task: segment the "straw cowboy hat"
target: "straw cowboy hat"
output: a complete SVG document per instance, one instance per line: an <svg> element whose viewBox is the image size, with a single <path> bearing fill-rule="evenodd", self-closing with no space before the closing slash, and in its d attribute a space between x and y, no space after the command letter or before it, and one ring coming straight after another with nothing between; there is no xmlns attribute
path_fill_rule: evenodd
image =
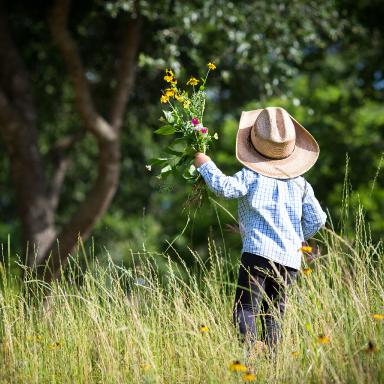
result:
<svg viewBox="0 0 384 384"><path fill-rule="evenodd" d="M268 108L242 112L236 142L236 156L239 161L248 168L266 176L281 179L286 179L296 177L308 171L315 163L319 155L319 147L313 136L284 109L279 107L268 107Z"/></svg>

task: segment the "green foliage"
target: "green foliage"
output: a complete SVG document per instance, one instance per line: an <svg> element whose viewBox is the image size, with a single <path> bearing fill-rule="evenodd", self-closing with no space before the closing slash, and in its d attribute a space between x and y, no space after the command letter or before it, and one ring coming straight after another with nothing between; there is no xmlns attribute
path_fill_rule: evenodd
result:
<svg viewBox="0 0 384 384"><path fill-rule="evenodd" d="M159 126L159 90L163 85L163 69L171 66L180 79L191 73L197 74L210 58L218 63L218 76L213 77L209 89L204 89L207 97L204 125L221 136L219 141L212 141L209 153L226 174L232 174L241 168L234 158L234 143L240 111L268 105L279 105L284 107L315 135L321 146L320 160L307 176L325 208L329 209L336 221L342 221L341 199L343 195L346 152L350 158L348 184L354 188L349 195L350 210L360 201L364 205L373 235L380 237L383 224L383 178L381 158L383 151L383 36L382 9L376 0L368 2L295 0L290 2L240 1L137 1L119 0L99 2L72 2L69 27L79 46L86 70L86 75L97 107L105 117L110 113L109 101L116 86L115 74L117 54L126 17L139 11L143 17L143 28L137 65L137 78L123 126L121 181L108 215L98 225L93 234L97 240L125 260L128 246L142 250L143 240L149 249L157 251L168 247L167 241L177 240L172 244L188 262L192 263L187 247L192 245L206 258L205 242L209 234L223 248L222 236L226 238L226 257L237 257L242 245L237 234L224 232L225 224L233 224L233 220L223 211L217 214L209 202L198 212L190 212L190 224L180 236L189 216L181 209L192 187L170 175L167 182L155 178L155 167L165 168L170 158L179 156L184 150L184 143L169 146L171 136L152 135ZM81 130L80 119L74 107L73 89L67 77L63 61L52 42L46 23L46 14L51 4L14 1L7 4L12 35L31 78L39 120L39 145L44 157L48 180L52 174L50 150L58 139ZM56 226L60 227L83 199L95 177L97 164L97 143L86 135L71 152L72 161L65 181ZM15 244L19 242L19 227L12 186L9 174L9 161L4 155L0 161L0 208L1 212L0 241L5 243L10 232ZM236 201L222 203L231 213L236 213ZM151 158L160 158L151 171L146 166ZM147 225L144 239L140 240L143 219ZM167 148L163 157L161 148Z"/></svg>
<svg viewBox="0 0 384 384"><path fill-rule="evenodd" d="M266 2L262 0L248 1L201 0L178 2L167 0L153 2L145 0L138 1L136 9L133 0L106 1L105 7L113 17L127 13L134 14L139 10L151 23L156 22L156 28L153 32L155 45L141 53L140 63L151 70L171 67L181 71L186 68L187 72L202 67L209 57L218 63L221 69L226 88L231 88L230 101L236 105L236 100L263 94L270 94L281 91L281 87L286 80L297 73L296 65L301 64L306 55L305 48L326 47L329 41L334 41L342 36L345 28L349 25L348 19L342 17L334 2L329 0L322 1L321 6L315 1L294 0L287 3ZM241 83L247 85L239 87Z"/></svg>
<svg viewBox="0 0 384 384"><path fill-rule="evenodd" d="M121 211L114 211L107 213L102 221L98 223L95 229L95 235L93 239L93 243L98 244L108 244L107 250L115 262L129 264L132 256L132 249L136 252L159 252L161 248L158 239L162 234L162 228L152 215L147 215L145 209L143 209L141 217L134 215L126 215ZM105 249L96 249L97 253L105 253Z"/></svg>

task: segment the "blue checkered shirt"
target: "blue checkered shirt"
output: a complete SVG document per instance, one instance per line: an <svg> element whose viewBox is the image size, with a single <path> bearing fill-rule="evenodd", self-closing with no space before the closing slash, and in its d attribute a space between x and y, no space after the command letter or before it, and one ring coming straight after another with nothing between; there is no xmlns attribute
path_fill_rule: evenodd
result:
<svg viewBox="0 0 384 384"><path fill-rule="evenodd" d="M216 195L229 199L239 198L238 206L239 226L243 244L242 252L247 252L258 255L288 267L300 269L301 261L301 250L302 242L315 234L326 223L326 215L321 208L309 183L302 176L283 180L264 176L247 168L243 169L232 176L226 176L219 170L211 159L198 168L198 172L202 175L207 185Z"/></svg>

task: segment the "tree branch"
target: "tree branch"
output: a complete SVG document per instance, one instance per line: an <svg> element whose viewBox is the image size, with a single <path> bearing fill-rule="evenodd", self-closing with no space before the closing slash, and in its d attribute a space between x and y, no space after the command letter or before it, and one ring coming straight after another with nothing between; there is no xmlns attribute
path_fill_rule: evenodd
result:
<svg viewBox="0 0 384 384"><path fill-rule="evenodd" d="M48 195L50 205L53 212L56 212L58 206L60 195L61 190L66 174L68 168L70 164L70 158L67 156L61 158L59 162L56 165L55 171L52 177L50 185L49 196Z"/></svg>
<svg viewBox="0 0 384 384"><path fill-rule="evenodd" d="M136 63L136 57L139 45L142 20L139 14L137 18L129 21L125 29L123 40L121 47L121 56L119 62L117 77L117 85L114 96L111 111L111 123L115 130L115 131L119 132L121 128L123 117L129 97L133 87L135 75Z"/></svg>
<svg viewBox="0 0 384 384"><path fill-rule="evenodd" d="M73 147L77 142L83 138L85 133L83 130L72 135L69 135L58 140L56 142L49 151L46 157L50 157L54 159L57 155L61 155L63 154Z"/></svg>
<svg viewBox="0 0 384 384"><path fill-rule="evenodd" d="M67 70L73 84L75 92L76 104L79 110L80 115L84 122L85 127L100 140L109 141L116 141L117 135L109 123L98 114L95 109L87 81L85 75L85 71L76 44L66 27L69 10L70 0L56 0L49 16L48 21L52 35L58 45L66 64Z"/></svg>
<svg viewBox="0 0 384 384"><path fill-rule="evenodd" d="M48 196L52 210L55 212L58 206L61 189L65 178L68 167L70 164L70 158L68 155L68 151L80 140L84 137L84 131L81 131L69 136L59 139L47 154L47 157L51 159L51 160L54 165L54 171L50 183Z"/></svg>

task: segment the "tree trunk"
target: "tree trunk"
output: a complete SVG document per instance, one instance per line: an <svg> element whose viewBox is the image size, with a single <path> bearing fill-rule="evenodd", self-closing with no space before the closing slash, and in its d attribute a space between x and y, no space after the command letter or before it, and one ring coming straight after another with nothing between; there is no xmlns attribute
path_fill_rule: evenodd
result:
<svg viewBox="0 0 384 384"><path fill-rule="evenodd" d="M27 265L32 266L35 255L45 253L55 235L53 213L47 201L47 190L41 158L37 145L36 114L29 79L21 59L11 38L3 5L0 1L0 132L3 138L10 163L11 175L13 181L18 210L21 223L24 244L29 245L29 251L26 255Z"/></svg>
<svg viewBox="0 0 384 384"><path fill-rule="evenodd" d="M94 225L103 215L109 207L118 186L120 171L120 134L123 118L130 93L133 87L136 59L138 49L141 25L140 17L128 21L122 41L118 71L116 75L118 82L111 107L110 123L96 111L77 45L67 28L67 21L70 5L69 0L56 0L48 17L50 29L64 61L74 89L76 106L85 129L97 139L99 152L98 173L91 190L67 224L56 234L54 226L54 218L59 199L60 191L68 164L66 157L61 154L49 186L46 182L40 153L37 144L36 116L27 74L16 49L11 40L5 18L5 13L0 1L0 130L3 136L11 164L11 169L25 241L38 248L33 257L28 257L28 265L34 268L40 278L49 281L60 276L61 269L65 266L68 256L77 245L79 236L84 240L88 237ZM59 146L62 152L76 141L76 138L63 139Z"/></svg>
<svg viewBox="0 0 384 384"><path fill-rule="evenodd" d="M61 271L67 261L68 256L74 249L80 236L83 240L87 238L96 222L104 215L112 200L118 186L120 171L120 134L122 122L128 100L134 81L136 58L139 42L141 23L140 18L129 20L122 40L121 51L117 76L118 83L111 107L110 123L97 113L93 102L91 93L85 76L85 72L76 43L67 29L66 25L69 12L70 0L57 0L54 4L49 19L51 31L65 62L69 76L74 86L76 106L85 127L98 141L99 154L98 175L90 192L77 211L57 236L57 244L52 244L49 251L42 255L39 261L38 275L46 280L59 277Z"/></svg>
<svg viewBox="0 0 384 384"><path fill-rule="evenodd" d="M34 135L34 127L19 124L14 135L8 135L3 131L6 131L6 123L2 122L1 127L9 158L11 172L20 219L23 237L23 242L27 245L26 252L26 262L29 267L33 266L35 259L46 252L50 244L56 235L54 227L54 216L48 201L45 186L44 174L42 170L40 157L38 152ZM8 126L13 123L8 122Z"/></svg>
<svg viewBox="0 0 384 384"><path fill-rule="evenodd" d="M46 253L41 255L38 264L37 273L38 277L47 281L59 277L62 270L66 265L68 256L73 250L77 244L80 236L82 240L87 239L94 225L104 214L108 208L112 200L118 186L120 171L120 143L118 139L112 142L99 143L99 153L98 176L91 190L72 218L62 229L55 240L48 249Z"/></svg>

